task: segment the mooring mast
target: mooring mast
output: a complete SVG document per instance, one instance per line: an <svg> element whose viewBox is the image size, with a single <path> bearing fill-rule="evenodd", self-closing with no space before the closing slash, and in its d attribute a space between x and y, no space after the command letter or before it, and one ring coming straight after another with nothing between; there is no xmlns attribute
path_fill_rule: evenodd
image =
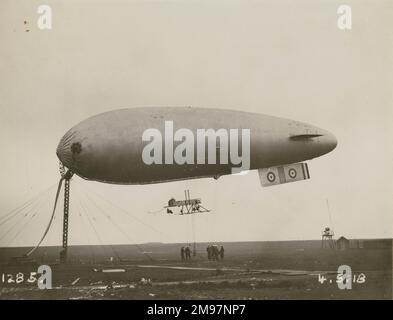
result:
<svg viewBox="0 0 393 320"><path fill-rule="evenodd" d="M69 209L70 185L70 181L73 175L73 173L69 170L63 175L64 181L64 198L63 219L63 224L62 245L62 250L60 253L60 262L64 263L67 262L68 239L68 231Z"/></svg>

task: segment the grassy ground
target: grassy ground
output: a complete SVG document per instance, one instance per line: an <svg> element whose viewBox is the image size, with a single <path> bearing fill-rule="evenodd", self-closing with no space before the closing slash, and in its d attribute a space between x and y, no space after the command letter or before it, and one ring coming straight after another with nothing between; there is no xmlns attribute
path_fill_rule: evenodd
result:
<svg viewBox="0 0 393 320"><path fill-rule="evenodd" d="M7 283L7 274L13 275L15 279L17 273L22 272L26 277L31 271L35 271L42 262L30 264L12 264L4 262L0 267L0 276L5 273L5 281L0 282L0 299L392 299L392 260L391 249L352 249L341 251L316 248L299 249L290 247L256 249L251 245L247 251L243 245L242 250L236 250L228 245L224 261L213 262L207 260L203 251L189 262L179 262L177 249L169 252L162 251L151 259L134 255L130 255L120 261L110 263L104 259L94 263L89 259L72 259L70 263L63 265L56 262L47 263L52 267L53 290L38 290L36 284L30 284L25 281L21 283ZM355 279L350 290L339 290L337 282L337 267L344 264L350 266ZM113 273L103 273L101 269L120 268L125 272ZM361 272L365 275L365 283L357 283ZM322 284L319 280L321 276L327 278ZM142 277L150 281L141 281ZM180 267L185 269L172 269Z"/></svg>

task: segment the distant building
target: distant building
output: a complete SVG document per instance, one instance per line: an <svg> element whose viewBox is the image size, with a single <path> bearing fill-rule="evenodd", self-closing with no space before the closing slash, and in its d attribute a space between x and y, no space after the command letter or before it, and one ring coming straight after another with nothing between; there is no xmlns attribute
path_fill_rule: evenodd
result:
<svg viewBox="0 0 393 320"><path fill-rule="evenodd" d="M363 249L364 247L364 240L360 239L351 239L350 242L350 248L353 249Z"/></svg>
<svg viewBox="0 0 393 320"><path fill-rule="evenodd" d="M346 250L350 248L350 241L346 238L342 236L336 241L336 246L338 250Z"/></svg>
<svg viewBox="0 0 393 320"><path fill-rule="evenodd" d="M337 250L356 249L392 249L392 239L348 239L343 236L336 241Z"/></svg>
<svg viewBox="0 0 393 320"><path fill-rule="evenodd" d="M363 241L364 243L364 248L367 249L392 249L392 239L367 239Z"/></svg>

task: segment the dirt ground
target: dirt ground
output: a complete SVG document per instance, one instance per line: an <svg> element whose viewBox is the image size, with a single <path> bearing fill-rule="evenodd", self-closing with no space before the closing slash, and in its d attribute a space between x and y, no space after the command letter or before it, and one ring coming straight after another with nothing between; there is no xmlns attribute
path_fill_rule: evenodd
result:
<svg viewBox="0 0 393 320"><path fill-rule="evenodd" d="M17 273L23 273L26 281L30 272L36 271L39 264L35 263L29 264L11 263L0 265L0 275L4 275L0 285L0 299L392 299L392 270L385 253L377 250L342 252L323 251L319 250L295 251L291 250L287 252L264 252L255 256L254 252L237 256L230 255L222 261L209 261L201 254L189 261L183 262L176 259L157 259L151 260L131 259L114 262L94 263L72 261L66 264L55 262L51 264L53 286L52 290L39 290L36 283L14 282L8 283L9 274L14 275L14 281ZM352 289L340 289L337 282L337 267L342 264L350 265L352 270Z"/></svg>

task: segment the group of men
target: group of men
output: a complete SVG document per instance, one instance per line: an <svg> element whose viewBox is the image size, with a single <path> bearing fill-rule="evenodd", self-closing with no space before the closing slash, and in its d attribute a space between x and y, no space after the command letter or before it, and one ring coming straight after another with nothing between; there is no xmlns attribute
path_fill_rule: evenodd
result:
<svg viewBox="0 0 393 320"><path fill-rule="evenodd" d="M191 250L189 246L183 247L185 246L181 247L181 259L182 261L186 260L190 260L191 258Z"/></svg>
<svg viewBox="0 0 393 320"><path fill-rule="evenodd" d="M206 250L207 252L208 260L214 260L212 261L223 260L224 258L224 247L220 245L220 249L217 245L208 245Z"/></svg>
<svg viewBox="0 0 393 320"><path fill-rule="evenodd" d="M214 261L223 260L224 258L224 246L210 245L210 243L207 247L206 252L207 250L207 256L209 261ZM191 260L191 250L190 246L183 246L180 251L181 259L182 261L186 261Z"/></svg>

